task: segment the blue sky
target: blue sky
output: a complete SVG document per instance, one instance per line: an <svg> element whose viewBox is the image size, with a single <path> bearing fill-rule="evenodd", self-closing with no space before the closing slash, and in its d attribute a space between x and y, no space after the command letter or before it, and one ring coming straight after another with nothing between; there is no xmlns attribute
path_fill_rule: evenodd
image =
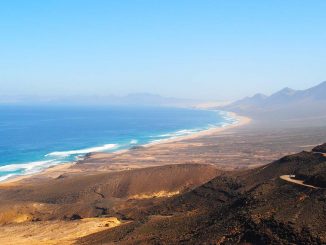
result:
<svg viewBox="0 0 326 245"><path fill-rule="evenodd" d="M114 94L120 95L139 92L147 92L170 96L216 100L234 99L257 92L270 93L283 87L302 89L318 84L326 79L326 1L274 0L266 1L198 0L194 1L188 0L132 0L128 1L88 0L68 0L24 1L8 0L0 2L0 94L13 96L20 95L43 95Z"/></svg>

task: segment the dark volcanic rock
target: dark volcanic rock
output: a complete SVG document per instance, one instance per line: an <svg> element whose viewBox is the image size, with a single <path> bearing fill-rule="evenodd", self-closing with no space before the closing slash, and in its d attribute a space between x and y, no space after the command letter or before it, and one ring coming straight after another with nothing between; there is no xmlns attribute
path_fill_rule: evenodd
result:
<svg viewBox="0 0 326 245"><path fill-rule="evenodd" d="M295 174L307 182L316 186L325 186L326 157L321 154L317 154L313 152L301 152L280 159L263 167L240 173L217 177L203 185L183 194L169 199L157 205L149 206L147 210L142 210L141 218L135 220L127 226L105 231L96 235L91 235L79 240L80 244L93 244L94 240L99 242L95 244L115 242L122 244L317 244L326 244L326 204L325 200L326 189L316 189L281 180L280 175Z"/></svg>
<svg viewBox="0 0 326 245"><path fill-rule="evenodd" d="M325 143L321 145L319 145L317 146L312 149L313 152L317 152L326 153L326 143Z"/></svg>
<svg viewBox="0 0 326 245"><path fill-rule="evenodd" d="M140 145L137 145L133 146L129 149L132 150L139 150L144 148L144 146Z"/></svg>
<svg viewBox="0 0 326 245"><path fill-rule="evenodd" d="M304 183L312 185L318 187L322 188L326 188L326 172L325 170L322 174L318 174L310 176L308 179L306 179ZM326 166L325 167L326 169Z"/></svg>
<svg viewBox="0 0 326 245"><path fill-rule="evenodd" d="M70 220L79 220L83 218L78 214L73 214L70 218Z"/></svg>

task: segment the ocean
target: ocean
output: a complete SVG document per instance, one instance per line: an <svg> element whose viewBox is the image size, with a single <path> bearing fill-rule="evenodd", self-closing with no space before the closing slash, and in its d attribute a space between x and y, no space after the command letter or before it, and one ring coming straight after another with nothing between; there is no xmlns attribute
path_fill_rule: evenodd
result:
<svg viewBox="0 0 326 245"><path fill-rule="evenodd" d="M221 127L231 124L236 123L236 119L232 118L225 112L221 111L158 107L141 107L121 106L99 107L78 107L30 106L0 106L0 181L16 175L23 175L36 173L46 168L66 162L73 161L89 152L112 152L162 140L191 134L214 127Z"/></svg>

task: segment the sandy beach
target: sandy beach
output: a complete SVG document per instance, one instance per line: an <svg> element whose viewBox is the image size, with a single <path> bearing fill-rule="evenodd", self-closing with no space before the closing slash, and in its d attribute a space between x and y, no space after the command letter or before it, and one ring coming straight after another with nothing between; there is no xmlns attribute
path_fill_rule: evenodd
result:
<svg viewBox="0 0 326 245"><path fill-rule="evenodd" d="M173 164L182 164L186 163L199 164L210 164L223 171L231 171L237 169L248 169L263 165L286 154L290 154L302 150L310 150L312 146L322 143L325 136L325 130L321 127L311 127L305 126L304 130L278 125L276 127L272 124L266 126L266 123L257 122L248 117L230 113L231 116L237 120L237 123L221 127L216 127L189 135L176 137L171 139L162 140L134 148L110 153L100 152L88 154L85 158L76 162L65 163L48 168L41 172L32 175L18 176L7 180L0 183L0 186L7 186L18 185L21 183L31 183L59 178L60 176L79 175L91 175L99 173L122 171L136 169Z"/></svg>
<svg viewBox="0 0 326 245"><path fill-rule="evenodd" d="M26 244L26 240L33 244L93 244L96 237L106 240L100 235L120 227L122 232L128 232L129 225L137 227L145 216L150 224L163 221L169 217L164 215L144 216L144 212L150 212L151 208L161 204L166 200L183 195L220 176L225 176L237 173L246 173L274 161L285 155L308 150L324 141L326 134L325 127L309 127L301 128L276 127L263 125L247 117L232 115L237 118L238 123L220 128L214 128L194 134L142 146L123 151L112 153L101 152L88 154L85 158L73 163L62 164L47 169L40 173L29 176L22 176L0 183L0 227L5 228L0 231L0 244ZM63 230L60 234L52 232L53 229ZM196 195L195 201L190 201L191 205L196 204L198 200ZM39 228L45 232L38 233ZM213 191L213 193L225 193L223 192ZM112 226L110 219L115 221ZM78 243L85 238L85 242ZM77 235L72 235L77 230ZM203 190L211 190L210 187Z"/></svg>
<svg viewBox="0 0 326 245"><path fill-rule="evenodd" d="M228 115L233 118L237 120L236 121L235 123L220 127L221 126L215 127L213 127L209 129L200 131L200 132L193 133L189 135L184 136L180 136L167 139L159 140L159 141L147 144L144 146L151 146L157 144L167 143L171 143L184 140L188 140L197 138L207 136L214 134L216 134L225 130L243 126L249 124L252 120L251 118L243 116L237 115L238 114L232 112L228 112Z"/></svg>
<svg viewBox="0 0 326 245"><path fill-rule="evenodd" d="M143 145L139 146L140 147L148 148L159 145L164 144L171 144L172 148L174 143L182 141L187 141L200 138L218 134L226 130L232 129L246 125L250 123L252 119L248 117L238 115L232 112L227 112L228 116L236 120L235 123L224 126L213 127L209 129L183 136L178 136L160 140ZM1 182L0 181L0 186L11 186L17 184L17 182L24 180L34 181L30 179L47 178L56 178L63 174L74 173L74 174L78 173L82 174L83 170L77 170L77 168L73 168L78 162L82 162L85 160L80 160L80 161L64 163L54 166L48 168L38 173L27 175L15 176ZM129 148L124 150L120 150L112 153L99 152L95 153L90 152L92 161L98 159L103 161L103 158L110 156L114 156L126 154L131 150ZM128 164L128 166L123 166L119 167L118 164L114 170L111 169L110 171L119 171L129 169L139 168L144 167L148 167L148 165L134 164ZM108 171L102 169L98 169L98 171ZM90 158L86 158L87 160Z"/></svg>

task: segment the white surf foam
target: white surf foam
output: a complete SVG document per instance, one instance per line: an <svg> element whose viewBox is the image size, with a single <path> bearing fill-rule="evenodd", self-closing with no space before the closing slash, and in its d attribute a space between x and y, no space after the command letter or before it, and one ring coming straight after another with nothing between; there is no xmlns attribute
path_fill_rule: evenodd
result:
<svg viewBox="0 0 326 245"><path fill-rule="evenodd" d="M0 171L3 172L10 172L6 175L0 176L0 181L3 181L11 177L21 175L32 174L37 173L46 168L56 165L60 163L60 161L51 160L47 160L45 161L38 161L26 163L18 164L13 164L2 166L0 167ZM11 172L18 172L16 173L9 173Z"/></svg>
<svg viewBox="0 0 326 245"><path fill-rule="evenodd" d="M204 129L185 129L170 133L162 134L155 136L151 136L151 138L172 138L182 136L189 135L194 133L199 132L206 129L207 128L202 128Z"/></svg>
<svg viewBox="0 0 326 245"><path fill-rule="evenodd" d="M138 140L134 139L133 138L130 142L130 144L137 144L138 142Z"/></svg>
<svg viewBox="0 0 326 245"><path fill-rule="evenodd" d="M178 137L182 136L186 136L190 135L206 130L217 127L221 127L222 128L226 127L230 125L238 124L238 120L233 117L229 112L212 110L213 111L217 112L223 119L223 121L216 124L210 124L205 127L202 128L186 129L181 130L170 133L163 134L152 136L149 137L152 138L158 138L156 139L151 141L151 143L153 143L164 142L165 140L178 138Z"/></svg>
<svg viewBox="0 0 326 245"><path fill-rule="evenodd" d="M23 170L28 171L38 167L50 165L48 164L54 164L58 163L57 161L49 160L45 161L38 161L26 163L18 164L13 164L2 166L0 167L0 171L5 171L5 172Z"/></svg>
<svg viewBox="0 0 326 245"><path fill-rule="evenodd" d="M14 176L21 175L32 174L37 173L49 167L57 165L63 162L63 158L67 157L71 155L86 154L90 152L97 152L104 151L116 148L119 146L116 144L106 144L99 147L93 147L79 150L75 150L58 152L53 152L46 155L46 157L56 157L57 159L46 160L42 161L37 161L25 163L17 164L11 164L3 166L0 166L0 172L10 172L6 175L0 176L0 181L3 181L9 178ZM15 171L17 173L11 173Z"/></svg>
<svg viewBox="0 0 326 245"><path fill-rule="evenodd" d="M51 156L52 157L60 157L62 158L67 157L71 155L85 154L93 152L98 152L105 151L117 148L118 146L118 144L105 144L105 145L97 147L94 147L77 150L63 151L52 152L48 154L44 155L47 157Z"/></svg>
<svg viewBox="0 0 326 245"><path fill-rule="evenodd" d="M6 175L0 177L0 182L5 180L11 177L15 176L15 174L10 174Z"/></svg>

